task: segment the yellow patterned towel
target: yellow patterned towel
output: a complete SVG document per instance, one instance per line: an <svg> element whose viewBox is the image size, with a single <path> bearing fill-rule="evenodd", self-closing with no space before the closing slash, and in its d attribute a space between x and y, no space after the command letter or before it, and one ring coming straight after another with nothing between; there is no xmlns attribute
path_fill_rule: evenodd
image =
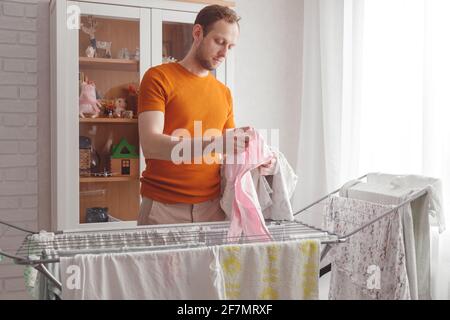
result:
<svg viewBox="0 0 450 320"><path fill-rule="evenodd" d="M320 250L320 242L316 240L298 240L276 243L267 243L221 246L218 251L220 264L223 272L225 295L225 299L260 299L275 300L280 299L284 300L301 299L318 299L319 262Z"/></svg>

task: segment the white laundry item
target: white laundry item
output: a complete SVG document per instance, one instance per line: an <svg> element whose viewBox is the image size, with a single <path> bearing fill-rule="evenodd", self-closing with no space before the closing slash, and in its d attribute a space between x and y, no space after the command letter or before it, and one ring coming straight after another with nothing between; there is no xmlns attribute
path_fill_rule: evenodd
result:
<svg viewBox="0 0 450 320"><path fill-rule="evenodd" d="M432 193L427 194L409 204L402 207L400 211L402 215L403 229L409 284L410 283L411 298L425 300L431 299L431 283L430 228L429 217L427 208ZM371 180L371 183L362 183L354 186L348 190L348 197L382 204L397 205L407 199L415 191L407 188L397 188L390 184L375 184L375 182L384 183L386 180Z"/></svg>
<svg viewBox="0 0 450 320"><path fill-rule="evenodd" d="M264 176L260 174L260 170L256 169L251 171L252 179L256 190L259 203L263 212L263 216L266 218L264 215L264 210L265 210L273 204L271 196L272 196L273 192L273 191L267 179L268 177Z"/></svg>
<svg viewBox="0 0 450 320"><path fill-rule="evenodd" d="M339 195L343 197L348 197L348 189L356 185L356 184L363 183L359 180L350 180L341 187L339 191Z"/></svg>
<svg viewBox="0 0 450 320"><path fill-rule="evenodd" d="M338 300L353 299L367 299L406 300L410 299L409 281L406 268L405 249L403 241L401 214L397 211L384 217L353 235L346 242L333 247L329 253L333 258L329 298ZM387 206L349 198L333 197L328 199L325 208L326 228L342 236L347 234L366 224L390 210L394 206Z"/></svg>
<svg viewBox="0 0 450 320"><path fill-rule="evenodd" d="M299 299L303 300L310 299L318 299L320 241L307 239L281 242L220 246L218 251L220 263L223 271L225 294L226 299L259 300L276 300L281 299L288 300Z"/></svg>
<svg viewBox="0 0 450 320"><path fill-rule="evenodd" d="M41 258L42 248L46 248L52 245L55 237L54 233L42 230L38 233L34 234L29 237L29 242L27 255L28 259L33 260L37 260ZM25 287L30 295L34 298L39 298L40 296L39 285L38 281L39 275L37 270L30 265L25 267L24 272Z"/></svg>
<svg viewBox="0 0 450 320"><path fill-rule="evenodd" d="M293 221L294 219L292 205L290 200L294 193L298 180L298 176L297 176L285 157L280 151L274 151L277 161L277 169L273 175L267 176L260 176L260 179L267 178L269 185L273 191L271 194L272 204L263 210L263 215L266 219L277 220L282 220Z"/></svg>
<svg viewBox="0 0 450 320"><path fill-rule="evenodd" d="M76 300L145 299L165 300L169 299L176 300L195 300L200 299L207 300L223 298L223 283L216 253L213 248L201 248L143 252L104 254L82 254L69 257L61 257L61 275L63 288L62 293L63 299Z"/></svg>
<svg viewBox="0 0 450 320"><path fill-rule="evenodd" d="M446 228L444 211L442 207L443 207L442 181L439 179L417 175L397 175L378 173L370 173L367 177L367 183L372 184L379 184L390 185L392 189L419 190L429 186L431 196L428 207L428 212L432 218L431 221L433 225L438 225L440 233L444 232Z"/></svg>
<svg viewBox="0 0 450 320"><path fill-rule="evenodd" d="M34 252L33 248L39 249L35 252L40 254L34 258L41 258L41 254L43 253L45 259L53 259L73 251L79 251L81 243L84 249L97 248L102 245L107 246L112 243L126 247L128 243L137 244L136 239L142 239L141 245L150 245L157 246L161 245L178 247L187 245L186 232L197 235L189 238L188 242L197 243L204 240L207 244L215 245L220 243L224 236L219 237L218 231L211 232L208 226L179 226L181 227L161 228L147 228L131 232L116 231L114 232L80 233L68 233L58 238L51 233L47 233L43 231L39 234L33 235L31 239L35 241L42 240L53 240L53 245L50 245L48 250L41 251L39 246L30 246L30 253ZM28 290L33 297L42 300L54 300L58 297L61 297L61 291L41 273L35 269L30 267L25 269L24 275ZM61 282L60 263L50 263L46 265L49 271L55 279ZM33 255L28 257L33 260ZM57 250L50 248L57 248Z"/></svg>
<svg viewBox="0 0 450 320"><path fill-rule="evenodd" d="M257 195L264 219L294 221L292 205L290 201L297 185L298 177L282 153L272 148L268 148L273 152L276 159L276 165L271 172L262 171L258 168L251 171L252 179ZM222 208L226 214L229 219L232 211L232 204L234 197L234 184L227 181L224 174L222 174L222 195L220 203ZM273 173L273 175L263 175L268 173Z"/></svg>

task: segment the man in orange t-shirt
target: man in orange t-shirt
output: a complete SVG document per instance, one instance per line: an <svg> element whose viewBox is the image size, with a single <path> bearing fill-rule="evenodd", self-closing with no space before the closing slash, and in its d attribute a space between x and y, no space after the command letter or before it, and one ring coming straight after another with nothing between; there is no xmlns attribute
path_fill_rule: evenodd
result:
<svg viewBox="0 0 450 320"><path fill-rule="evenodd" d="M245 139L239 139L232 148L228 147L221 153L207 153L204 157L204 151L213 143L223 146L245 132L247 128L235 129L231 91L211 74L226 58L228 53L236 44L239 34L239 18L233 10L219 5L212 5L200 10L193 28L193 44L187 56L180 62L165 64L151 68L145 74L140 87L138 112L139 116L139 136L146 162L146 168L141 179L141 189L142 201L138 221L138 225L222 221L226 217L219 204L220 191L220 163L216 161L208 162L206 158L216 160L220 155L231 156L244 150L249 142ZM184 161L180 163L175 157L180 154L173 151L182 143L185 148L182 153Z"/></svg>

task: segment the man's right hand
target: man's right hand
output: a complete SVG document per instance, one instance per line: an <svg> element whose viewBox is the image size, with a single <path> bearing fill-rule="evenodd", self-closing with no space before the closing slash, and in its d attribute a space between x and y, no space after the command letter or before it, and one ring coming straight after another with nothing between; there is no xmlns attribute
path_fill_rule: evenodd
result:
<svg viewBox="0 0 450 320"><path fill-rule="evenodd" d="M237 128L229 129L225 130L222 136L222 141L224 149L224 155L229 156L236 155L241 153L245 151L248 147L250 138L249 133L254 128L248 127Z"/></svg>

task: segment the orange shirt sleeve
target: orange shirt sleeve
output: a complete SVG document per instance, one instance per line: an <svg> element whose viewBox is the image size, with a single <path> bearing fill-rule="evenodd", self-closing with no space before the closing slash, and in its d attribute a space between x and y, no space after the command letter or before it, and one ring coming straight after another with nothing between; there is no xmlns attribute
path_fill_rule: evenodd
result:
<svg viewBox="0 0 450 320"><path fill-rule="evenodd" d="M165 113L165 108L168 96L168 87L167 82L164 76L160 71L153 68L150 68L145 74L142 80L140 87L138 102L138 114L147 111L160 111Z"/></svg>
<svg viewBox="0 0 450 320"><path fill-rule="evenodd" d="M228 129L235 128L234 116L233 105L233 101L231 93L229 89L227 87L227 96L229 105L228 108L228 112L227 119L224 126L223 130Z"/></svg>

